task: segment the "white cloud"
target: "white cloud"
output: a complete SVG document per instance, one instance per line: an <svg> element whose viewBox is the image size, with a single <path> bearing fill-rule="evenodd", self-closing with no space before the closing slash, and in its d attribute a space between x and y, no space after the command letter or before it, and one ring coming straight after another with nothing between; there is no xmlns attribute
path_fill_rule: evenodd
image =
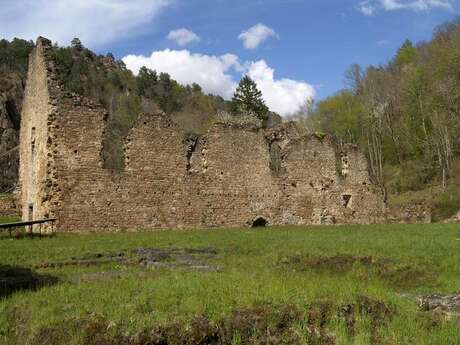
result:
<svg viewBox="0 0 460 345"><path fill-rule="evenodd" d="M412 0L408 1L402 0L381 0L382 5L384 9L389 11L393 10L404 9L411 9L417 11L423 11L429 10L433 8L438 7L449 9L452 9L452 0Z"/></svg>
<svg viewBox="0 0 460 345"><path fill-rule="evenodd" d="M174 41L180 46L184 46L190 43L195 42L199 42L200 38L197 34L192 31L185 28L181 28L181 29L174 30L169 33L167 37L170 40Z"/></svg>
<svg viewBox="0 0 460 345"><path fill-rule="evenodd" d="M243 41L243 45L248 49L256 49L260 44L266 40L271 37L278 37L277 33L272 29L268 27L261 23L256 25L241 33L238 38Z"/></svg>
<svg viewBox="0 0 460 345"><path fill-rule="evenodd" d="M149 23L166 7L171 4L174 0L83 0L16 0L2 2L2 9L0 13L0 31L3 37L8 38L18 37L35 40L37 36L42 35L61 44L68 44L73 37L79 37L85 45L94 46L139 33L142 26Z"/></svg>
<svg viewBox="0 0 460 345"><path fill-rule="evenodd" d="M237 85L236 75L240 76L241 73L246 73L255 80L263 94L265 100L270 109L283 115L287 115L297 110L304 104L306 99L314 97L314 88L305 82L286 79L275 80L274 71L264 60L253 62L241 62L236 55L230 54L219 56L214 56L199 54L192 54L186 50L173 50L167 49L162 51L155 51L149 56L128 55L123 60L128 68L137 74L140 68L144 66L162 72L167 72L176 80L182 84L189 84L196 83L200 84L205 92L220 95L226 99L230 99Z"/></svg>
<svg viewBox="0 0 460 345"><path fill-rule="evenodd" d="M379 10L388 11L403 10L403 9L415 11L428 11L434 8L441 8L449 10L453 10L452 4L453 0L365 0L358 3L357 9L365 15L370 16L376 14Z"/></svg>
<svg viewBox="0 0 460 345"><path fill-rule="evenodd" d="M365 0L367 1L362 1L358 6L358 10L362 12L363 14L367 16L371 16L375 14L376 10L376 8L372 3L370 0Z"/></svg>
<svg viewBox="0 0 460 345"><path fill-rule="evenodd" d="M240 68L237 56L230 54L219 56L213 56L198 54L192 54L186 50L173 50L167 49L162 51L154 51L149 57L132 55L126 56L123 60L129 69L131 69L136 75L142 66L162 72L169 73L174 79L183 84L188 84L197 83L201 85L205 92L221 95L226 98L231 97L232 90L237 86L230 73L232 69Z"/></svg>
<svg viewBox="0 0 460 345"><path fill-rule="evenodd" d="M255 81L260 89L267 104L271 110L283 115L291 114L298 110L305 102L307 98L312 99L315 93L313 87L305 82L288 79L284 79L276 80L274 77L274 70L268 66L264 60L259 60L261 61L251 63L247 74Z"/></svg>

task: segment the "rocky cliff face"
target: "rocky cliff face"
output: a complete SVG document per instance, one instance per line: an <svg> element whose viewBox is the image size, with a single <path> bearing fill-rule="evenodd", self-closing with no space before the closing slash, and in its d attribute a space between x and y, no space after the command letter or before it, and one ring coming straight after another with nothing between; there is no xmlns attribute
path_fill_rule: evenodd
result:
<svg viewBox="0 0 460 345"><path fill-rule="evenodd" d="M18 165L19 160L18 153L20 120L22 104L27 74L29 55L34 46L33 42L15 38L10 41L4 39L0 39L0 193L14 190L16 186L18 178Z"/></svg>
<svg viewBox="0 0 460 345"><path fill-rule="evenodd" d="M18 154L19 132L21 110L24 91L24 86L25 82L21 76L15 73L0 73L0 192L7 192L13 190L17 184L19 159Z"/></svg>

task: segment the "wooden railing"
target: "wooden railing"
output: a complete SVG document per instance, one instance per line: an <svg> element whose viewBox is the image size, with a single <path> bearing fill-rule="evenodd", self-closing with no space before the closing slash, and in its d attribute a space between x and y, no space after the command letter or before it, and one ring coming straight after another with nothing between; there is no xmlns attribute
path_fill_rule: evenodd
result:
<svg viewBox="0 0 460 345"><path fill-rule="evenodd" d="M51 223L51 231L53 234L54 230L54 224L57 219L55 218L49 218L51 219L47 219L32 221L20 222L6 223L0 224L0 231L4 230L9 232L10 238L12 235L12 231L14 228L23 227L27 230L27 227L29 227L29 232L25 232L33 235L33 226L35 225L39 225L39 235L41 238L42 234L42 225L47 223Z"/></svg>

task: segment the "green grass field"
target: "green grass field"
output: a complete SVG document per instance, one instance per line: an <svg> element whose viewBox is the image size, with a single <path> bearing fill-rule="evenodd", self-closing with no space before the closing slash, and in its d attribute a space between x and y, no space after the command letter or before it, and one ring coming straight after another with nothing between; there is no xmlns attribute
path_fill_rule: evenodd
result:
<svg viewBox="0 0 460 345"><path fill-rule="evenodd" d="M20 218L20 217L11 215L13 216L0 216L0 224L5 223L9 223L21 221Z"/></svg>
<svg viewBox="0 0 460 345"><path fill-rule="evenodd" d="M36 288L12 292L16 287L4 288L0 303L0 344L297 344L460 344L460 325L433 313L419 311L416 298L427 294L460 292L460 224L433 225L382 225L337 227L245 229L74 235L61 234L48 238L0 239L0 272L5 276L32 276Z"/></svg>

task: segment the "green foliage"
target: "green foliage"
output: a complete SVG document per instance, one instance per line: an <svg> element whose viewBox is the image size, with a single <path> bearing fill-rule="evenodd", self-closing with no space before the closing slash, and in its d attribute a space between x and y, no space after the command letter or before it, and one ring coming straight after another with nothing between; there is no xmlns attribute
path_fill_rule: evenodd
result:
<svg viewBox="0 0 460 345"><path fill-rule="evenodd" d="M418 53L416 48L413 45L411 41L408 40L407 39L398 51L394 60L394 63L399 67L403 67L403 66L408 64L414 62L416 58Z"/></svg>
<svg viewBox="0 0 460 345"><path fill-rule="evenodd" d="M71 47L65 48L55 47L53 52L58 72L65 88L70 92L76 93L94 99L105 107L109 111L103 155L106 168L113 169L122 169L124 160L122 146L122 142L135 120L142 111L141 98L132 92L136 87L137 81L130 71L120 62L113 61L110 57L98 56L85 48L78 39L73 39ZM106 66L107 58L114 63L110 66Z"/></svg>
<svg viewBox="0 0 460 345"><path fill-rule="evenodd" d="M53 52L58 72L66 90L91 98L102 104L109 111L103 155L106 168L119 170L124 168L123 141L138 117L140 113L161 110L171 115L174 121L186 131L193 133L203 133L208 127L214 114L225 107L225 101L220 97L203 94L201 87L196 84L189 86L182 86L174 80L166 73L158 73L145 67L140 68L138 76L134 76L124 65L122 61L116 61L110 53L105 56L98 56L84 47L79 39L75 38L72 42L70 47L64 48L55 46Z"/></svg>
<svg viewBox="0 0 460 345"><path fill-rule="evenodd" d="M460 198L460 190L458 186L454 185L449 185L447 189L443 191L439 194L434 197L434 205L433 220L437 221L449 218L458 212L459 212Z"/></svg>
<svg viewBox="0 0 460 345"><path fill-rule="evenodd" d="M173 120L183 129L188 133L199 134L204 134L209 128L213 121L213 116L220 111L222 111L225 106L225 102L221 97L203 94L200 86L199 88L196 84L185 88L186 93L181 102L182 106L180 110L176 112L172 116Z"/></svg>
<svg viewBox="0 0 460 345"><path fill-rule="evenodd" d="M165 73L160 73L158 83L157 85L158 103L161 109L165 112L170 114L180 110L181 108L180 98L184 90L182 86L175 81L170 78L169 74Z"/></svg>
<svg viewBox="0 0 460 345"><path fill-rule="evenodd" d="M444 189L454 182L455 175L453 168L460 157L460 123L459 119L460 109L460 46L460 19L441 27L435 32L432 41L415 46L409 41L405 42L387 65L377 67L371 66L362 72L359 66L354 65L346 72L347 89L318 103L305 124L334 135L341 141L351 142L359 144L369 159L371 174L381 187L391 193L401 193L420 190L432 184L438 184ZM460 202L456 206L460 211Z"/></svg>
<svg viewBox="0 0 460 345"><path fill-rule="evenodd" d="M4 39L0 40L0 65L4 70L8 70L17 72L25 77L27 72L28 66L28 57L34 46L34 42L15 38L10 42Z"/></svg>
<svg viewBox="0 0 460 345"><path fill-rule="evenodd" d="M106 132L106 136L104 150L103 154L106 167L112 169L122 169L124 166L124 160L123 141L132 127L138 116L138 115L142 113L142 102L140 97L124 95L119 95L113 102L113 111L108 120Z"/></svg>
<svg viewBox="0 0 460 345"><path fill-rule="evenodd" d="M269 110L264 101L262 97L262 93L257 87L257 85L249 76L245 75L241 80L233 96L231 105L232 113L237 115L246 114L253 114L261 120L265 122L268 118Z"/></svg>
<svg viewBox="0 0 460 345"><path fill-rule="evenodd" d="M403 193L409 191L415 191L424 189L436 176L436 168L420 160L409 160L404 162L400 165L389 165L385 167L386 177L386 185L390 193L396 193L394 194Z"/></svg>
<svg viewBox="0 0 460 345"><path fill-rule="evenodd" d="M360 135L360 119L362 112L362 107L355 95L349 91L345 90L338 93L338 94L318 103L315 111L311 116L318 120L318 126L314 129L319 129L324 132L328 133L332 133L347 142L354 143L359 143Z"/></svg>
<svg viewBox="0 0 460 345"><path fill-rule="evenodd" d="M77 51L82 51L84 48L82 43L80 39L78 38L73 38L71 42L71 48Z"/></svg>
<svg viewBox="0 0 460 345"><path fill-rule="evenodd" d="M316 131L311 134L316 138L321 141L326 137L326 134L324 132L318 131Z"/></svg>
<svg viewBox="0 0 460 345"><path fill-rule="evenodd" d="M158 82L158 76L156 72L147 68L144 65L140 70L137 79L137 86L139 95L147 98L154 99L158 96L156 95L155 87Z"/></svg>

